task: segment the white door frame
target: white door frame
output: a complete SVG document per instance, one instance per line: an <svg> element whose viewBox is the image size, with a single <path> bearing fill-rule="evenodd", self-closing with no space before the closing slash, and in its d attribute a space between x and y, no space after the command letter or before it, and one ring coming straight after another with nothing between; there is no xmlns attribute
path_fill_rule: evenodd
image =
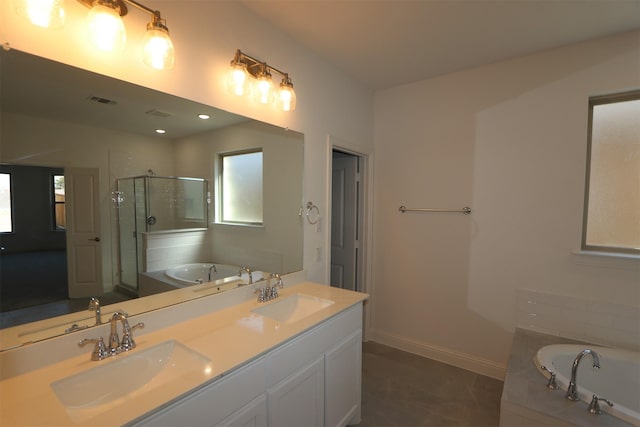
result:
<svg viewBox="0 0 640 427"><path fill-rule="evenodd" d="M361 158L360 171L361 193L363 210L360 215L362 233L361 238L361 257L362 263L360 269L362 280L362 287L360 291L368 294L373 299L372 263L373 245L373 176L374 154L370 152L363 152L353 147L348 142L328 134L326 141L326 150L325 154L327 167L326 174L326 188L325 201L327 216L324 226L325 234L324 250L325 269L324 273L326 284L330 281L331 257L331 220L332 205L331 201L332 183L332 158L334 149L357 156ZM363 335L364 341L368 341L368 332L370 325L372 304L369 302L364 305L364 322Z"/></svg>

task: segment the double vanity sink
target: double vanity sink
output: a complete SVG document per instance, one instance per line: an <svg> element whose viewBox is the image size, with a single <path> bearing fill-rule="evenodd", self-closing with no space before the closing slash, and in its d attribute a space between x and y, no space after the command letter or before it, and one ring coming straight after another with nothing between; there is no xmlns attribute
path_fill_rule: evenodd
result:
<svg viewBox="0 0 640 427"><path fill-rule="evenodd" d="M72 410L77 409L83 410L102 407L106 410L116 401L134 398L142 389L146 391L178 381L185 381L185 378L192 377L197 381L203 381L202 375L212 371L211 359L175 340L169 340L145 349L137 349L118 356L110 363L98 363L94 367L50 384L56 396L65 407ZM333 304L333 301L302 294L293 294L254 308L252 312L282 323L293 323Z"/></svg>
<svg viewBox="0 0 640 427"><path fill-rule="evenodd" d="M189 304L206 304L206 299L219 297L215 295L169 308L162 313L148 313L145 319L147 333L137 332L137 348L100 361L90 361L90 351L85 348L80 354L50 365L11 377L5 373L0 384L0 425L90 424L101 423L122 425L222 377L300 334L366 299L367 295L309 283L283 289L279 298L265 303L256 302L255 297L210 313L175 324L167 321L173 311L190 310ZM96 328L72 334L81 338L101 335ZM154 318L171 326L153 330ZM40 346L55 345L56 337L48 342L34 344Z"/></svg>

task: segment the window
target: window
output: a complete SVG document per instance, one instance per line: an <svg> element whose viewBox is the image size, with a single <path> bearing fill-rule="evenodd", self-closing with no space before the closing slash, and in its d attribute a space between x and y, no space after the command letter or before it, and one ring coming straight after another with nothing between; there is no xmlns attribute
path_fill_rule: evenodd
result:
<svg viewBox="0 0 640 427"><path fill-rule="evenodd" d="M250 224L263 224L263 155L262 151L226 153L220 156L220 210L219 217L222 222Z"/></svg>
<svg viewBox="0 0 640 427"><path fill-rule="evenodd" d="M65 211L65 184L64 175L53 175L52 196L53 220L54 230L66 230Z"/></svg>
<svg viewBox="0 0 640 427"><path fill-rule="evenodd" d="M0 232L4 233L13 232L12 209L11 186L11 175L8 173L0 173Z"/></svg>
<svg viewBox="0 0 640 427"><path fill-rule="evenodd" d="M583 227L582 250L588 250L640 254L640 91L594 97L589 99L589 129L584 221Z"/></svg>

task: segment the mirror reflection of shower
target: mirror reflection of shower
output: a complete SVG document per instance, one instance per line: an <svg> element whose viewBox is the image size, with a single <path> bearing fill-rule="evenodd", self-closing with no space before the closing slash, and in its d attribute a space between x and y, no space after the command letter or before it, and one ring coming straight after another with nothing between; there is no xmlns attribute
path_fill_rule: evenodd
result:
<svg viewBox="0 0 640 427"><path fill-rule="evenodd" d="M158 176L150 169L146 175L116 179L117 189L111 197L118 214L120 287L133 294L138 295L138 273L144 271L143 233L165 232L171 230L199 229L206 228L208 215L207 180L200 178L176 177L166 177Z"/></svg>

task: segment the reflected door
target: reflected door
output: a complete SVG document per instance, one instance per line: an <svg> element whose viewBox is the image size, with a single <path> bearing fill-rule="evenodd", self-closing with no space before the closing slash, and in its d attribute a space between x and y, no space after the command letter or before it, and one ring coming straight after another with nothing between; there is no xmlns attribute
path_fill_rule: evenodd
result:
<svg viewBox="0 0 640 427"><path fill-rule="evenodd" d="M103 295L101 251L99 181L99 171L95 168L65 168L65 187L67 211L66 224L68 278L68 289L70 298L79 298Z"/></svg>

